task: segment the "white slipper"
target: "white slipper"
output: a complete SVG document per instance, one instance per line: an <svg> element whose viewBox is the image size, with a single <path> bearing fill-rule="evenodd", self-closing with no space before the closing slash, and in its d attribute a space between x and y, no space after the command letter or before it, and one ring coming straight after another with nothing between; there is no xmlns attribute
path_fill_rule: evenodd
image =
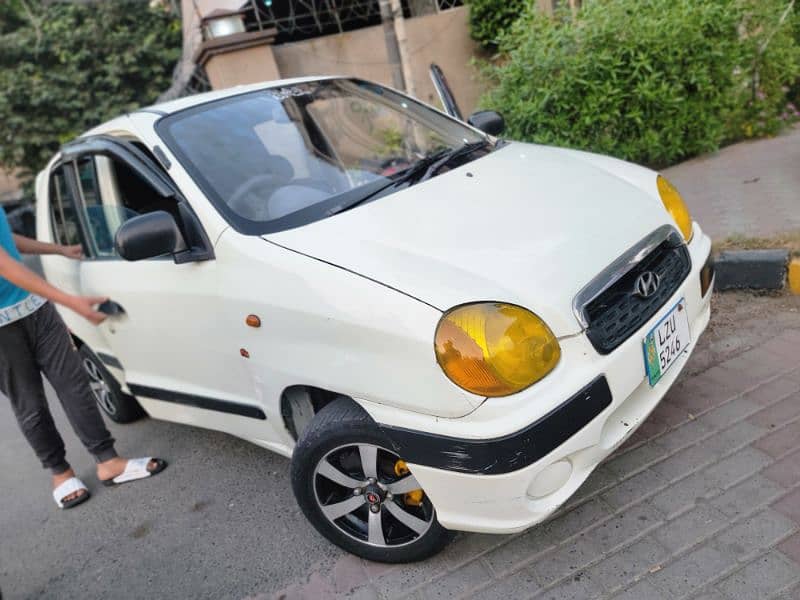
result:
<svg viewBox="0 0 800 600"><path fill-rule="evenodd" d="M81 480L76 477L72 477L61 484L53 490L53 498L60 509L69 509L89 499L90 495L88 488ZM63 499L72 494L84 489L85 493L65 502Z"/></svg>
<svg viewBox="0 0 800 600"><path fill-rule="evenodd" d="M161 472L166 468L167 464L163 459L148 457L132 459L128 460L124 471L119 475L109 480L101 480L101 483L106 486L112 486L121 484L146 478ZM156 461L156 466L153 470L148 470L148 464L152 461Z"/></svg>

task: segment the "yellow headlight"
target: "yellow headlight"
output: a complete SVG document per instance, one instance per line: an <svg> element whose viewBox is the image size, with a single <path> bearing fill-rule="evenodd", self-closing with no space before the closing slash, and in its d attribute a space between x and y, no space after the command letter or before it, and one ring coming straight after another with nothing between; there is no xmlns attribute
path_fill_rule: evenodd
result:
<svg viewBox="0 0 800 600"><path fill-rule="evenodd" d="M444 314L437 327L435 338L435 349L437 360L444 372L456 385L475 394L494 397L510 395L524 389L543 378L555 367L560 358L560 347L557 340L549 328L538 316L519 306L501 303L476 303L455 308Z"/></svg>
<svg viewBox="0 0 800 600"><path fill-rule="evenodd" d="M677 189L666 179L662 176L658 174L657 181L657 186L660 197L666 209L671 215L686 241L690 240L692 236L692 219L688 210Z"/></svg>

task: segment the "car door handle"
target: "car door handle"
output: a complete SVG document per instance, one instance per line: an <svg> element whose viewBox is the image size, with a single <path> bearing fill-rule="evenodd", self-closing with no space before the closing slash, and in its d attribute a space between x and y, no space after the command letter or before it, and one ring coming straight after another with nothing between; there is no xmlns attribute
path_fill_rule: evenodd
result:
<svg viewBox="0 0 800 600"><path fill-rule="evenodd" d="M116 316L124 314L125 312L124 308L119 304L109 299L98 306L97 309L100 312L105 314L109 316Z"/></svg>

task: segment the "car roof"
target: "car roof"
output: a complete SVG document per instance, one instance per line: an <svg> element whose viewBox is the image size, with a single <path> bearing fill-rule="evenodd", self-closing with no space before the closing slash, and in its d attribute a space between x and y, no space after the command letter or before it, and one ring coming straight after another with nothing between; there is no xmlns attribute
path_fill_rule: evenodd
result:
<svg viewBox="0 0 800 600"><path fill-rule="evenodd" d="M195 106L209 102L257 90L309 82L336 78L336 76L310 76L261 82L251 84L239 85L232 87L188 96L142 108L135 112L143 111L170 114Z"/></svg>
<svg viewBox="0 0 800 600"><path fill-rule="evenodd" d="M160 115L166 115L181 111L195 106L257 90L301 83L339 78L341 76L309 76L295 78L266 81L251 84L239 85L227 88L183 97L133 110L129 114L144 112L156 113ZM112 131L121 127L127 115L121 115L96 126L82 134L80 137Z"/></svg>

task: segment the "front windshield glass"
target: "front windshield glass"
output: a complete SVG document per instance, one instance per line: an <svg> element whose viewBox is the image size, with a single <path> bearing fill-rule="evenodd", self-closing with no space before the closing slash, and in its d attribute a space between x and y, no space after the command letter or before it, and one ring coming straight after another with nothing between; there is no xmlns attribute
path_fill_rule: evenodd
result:
<svg viewBox="0 0 800 600"><path fill-rule="evenodd" d="M263 234L293 228L329 216L366 197L417 162L443 150L485 140L481 134L414 101L375 84L349 79L332 79L261 90L201 105L163 118L156 127L160 135L211 200L235 228L245 233Z"/></svg>

